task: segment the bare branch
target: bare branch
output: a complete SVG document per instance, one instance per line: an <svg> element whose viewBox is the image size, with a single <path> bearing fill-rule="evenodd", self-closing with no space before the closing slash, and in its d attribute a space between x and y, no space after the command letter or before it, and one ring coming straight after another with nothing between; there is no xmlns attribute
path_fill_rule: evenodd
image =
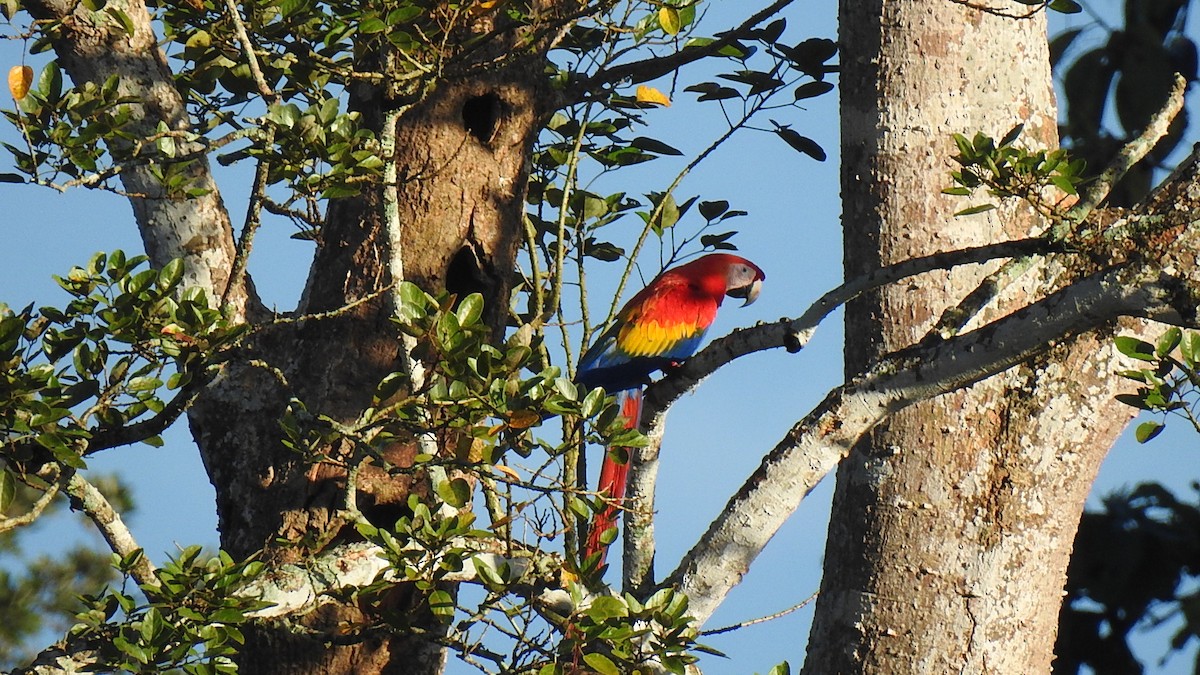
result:
<svg viewBox="0 0 1200 675"><path fill-rule="evenodd" d="M97 488L77 473L72 473L66 482L66 491L71 497L72 507L82 511L90 518L112 550L124 559L138 557L130 570L131 576L144 588L156 588L159 583L155 575L156 569L137 542L112 505Z"/></svg>
<svg viewBox="0 0 1200 675"><path fill-rule="evenodd" d="M0 534L31 524L38 519L61 489L61 481L55 480L31 506L27 513L14 517L0 517Z"/></svg>
<svg viewBox="0 0 1200 675"><path fill-rule="evenodd" d="M804 600L788 608L769 615L741 622L720 628L703 631L700 634L706 636L720 634L737 630L754 625L774 620L787 615L805 607L812 603L818 596L818 592L814 592Z"/></svg>
<svg viewBox="0 0 1200 675"><path fill-rule="evenodd" d="M884 359L872 370L829 394L817 408L803 418L767 456L665 583L681 588L691 599L690 610L701 624L710 616L780 526L823 477L881 420L906 406L977 382L1049 349L1056 341L1107 323L1122 315L1173 313L1169 300L1174 292L1152 267L1128 265L1091 276L1017 313L937 345L907 350Z"/></svg>
<svg viewBox="0 0 1200 675"><path fill-rule="evenodd" d="M1081 194L1079 202L1071 209L1066 220L1055 228L1052 234L1066 235L1062 228L1074 229L1106 198L1115 184L1127 174L1129 170L1146 156L1168 132L1171 123L1183 108L1187 83L1184 77L1176 73L1173 87L1165 106L1153 116L1147 126L1137 138L1125 145L1101 175Z"/></svg>
<svg viewBox="0 0 1200 675"><path fill-rule="evenodd" d="M1049 0L1034 5L1029 9L1023 12L1017 13L1007 11L985 4L972 0L949 0L955 4L959 4L965 7L976 10L982 13L1004 18L1023 20L1032 18L1044 11L1049 3Z"/></svg>

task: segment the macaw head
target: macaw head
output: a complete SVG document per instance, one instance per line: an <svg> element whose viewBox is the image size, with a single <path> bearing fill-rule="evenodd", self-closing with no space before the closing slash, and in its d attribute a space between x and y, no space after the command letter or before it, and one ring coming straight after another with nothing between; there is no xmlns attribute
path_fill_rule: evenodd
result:
<svg viewBox="0 0 1200 675"><path fill-rule="evenodd" d="M743 307L752 304L760 294L765 274L757 265L742 257L726 253L713 253L681 266L675 270L685 276L703 279L705 286L712 289L718 301L722 295L744 300Z"/></svg>
<svg viewBox="0 0 1200 675"><path fill-rule="evenodd" d="M753 263L743 258L735 256L728 256L737 260L729 264L726 274L726 296L745 300L742 306L748 306L756 300L761 291L762 283L765 279L765 273Z"/></svg>

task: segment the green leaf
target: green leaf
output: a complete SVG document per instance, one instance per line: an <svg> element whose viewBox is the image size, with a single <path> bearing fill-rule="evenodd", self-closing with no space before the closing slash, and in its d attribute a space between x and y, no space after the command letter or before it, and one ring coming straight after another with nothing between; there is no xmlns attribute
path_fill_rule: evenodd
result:
<svg viewBox="0 0 1200 675"><path fill-rule="evenodd" d="M801 100L816 97L832 91L835 86L831 83L822 81L816 81L803 84L796 88L794 94L795 100Z"/></svg>
<svg viewBox="0 0 1200 675"><path fill-rule="evenodd" d="M167 263L159 272L157 280L157 285L160 290L167 291L175 287L182 277L184 269L183 259L175 258Z"/></svg>
<svg viewBox="0 0 1200 675"><path fill-rule="evenodd" d="M1068 195L1078 195L1077 191L1076 182L1065 176L1059 175L1050 176L1050 182Z"/></svg>
<svg viewBox="0 0 1200 675"><path fill-rule="evenodd" d="M658 15L659 23L665 33L672 36L677 35L682 28L680 17L679 10L673 7L667 6L663 6L659 11Z"/></svg>
<svg viewBox="0 0 1200 675"><path fill-rule="evenodd" d="M748 94L752 95L774 90L784 85L784 81L777 78L768 72L749 70L743 70L732 73L719 74L718 77L740 83L751 85Z"/></svg>
<svg viewBox="0 0 1200 675"><path fill-rule="evenodd" d="M108 8L104 11L118 21L128 37L132 37L136 32L136 26L129 16L125 12L118 8Z"/></svg>
<svg viewBox="0 0 1200 675"><path fill-rule="evenodd" d="M628 608L624 602L617 598L610 596L599 596L586 611L586 615L598 623L615 618L624 618L628 616Z"/></svg>
<svg viewBox="0 0 1200 675"><path fill-rule="evenodd" d="M1145 443L1151 440L1161 433L1165 427L1163 424L1152 421L1141 423L1135 430L1135 438L1138 443Z"/></svg>
<svg viewBox="0 0 1200 675"><path fill-rule="evenodd" d="M60 67L56 61L50 61L43 69L39 77L38 86L38 92L49 102L54 103L60 100L62 96L62 92L63 80Z"/></svg>
<svg viewBox="0 0 1200 675"><path fill-rule="evenodd" d="M758 39L768 43L774 43L780 38L786 26L786 21L783 17L775 20L762 29L756 32L755 37Z"/></svg>
<svg viewBox="0 0 1200 675"><path fill-rule="evenodd" d="M716 201L703 201L699 202L698 207L699 212L707 221L711 221L726 213L730 207L730 203L725 200L718 200Z"/></svg>
<svg viewBox="0 0 1200 675"><path fill-rule="evenodd" d="M630 142L630 146L644 151L664 155L681 156L683 152L667 144L652 138L644 137L636 137Z"/></svg>
<svg viewBox="0 0 1200 675"><path fill-rule="evenodd" d="M379 33L387 30L387 27L383 20L377 17L370 17L362 21L359 27L359 32L366 34Z"/></svg>
<svg viewBox="0 0 1200 675"><path fill-rule="evenodd" d="M479 293L471 293L461 300L456 312L459 324L465 327L474 325L478 323L483 312L484 306L483 296Z"/></svg>
<svg viewBox="0 0 1200 675"><path fill-rule="evenodd" d="M128 391L132 392L153 391L162 386L162 381L156 377L146 376L141 377L135 377L129 380L126 386Z"/></svg>
<svg viewBox="0 0 1200 675"><path fill-rule="evenodd" d="M998 146L1003 147L1012 144L1020 135L1023 131L1024 127L1024 123L1019 123L1007 132L1001 140Z"/></svg>
<svg viewBox="0 0 1200 675"><path fill-rule="evenodd" d="M621 672L613 661L603 654L595 653L590 653L583 656L584 661L588 666L601 675L621 675Z"/></svg>
<svg viewBox="0 0 1200 675"><path fill-rule="evenodd" d="M586 418L596 415L600 410L606 397L606 392L601 388L597 387L591 391L586 395L581 403L580 410L581 415Z"/></svg>
<svg viewBox="0 0 1200 675"><path fill-rule="evenodd" d="M741 94L735 89L728 87L721 86L714 82L706 82L689 86L684 89L685 92L696 92L702 95L698 97L697 101L722 100L732 98L740 98Z"/></svg>
<svg viewBox="0 0 1200 675"><path fill-rule="evenodd" d="M825 151L813 140L800 134L791 128L783 126L777 126L775 133L789 145L794 149L819 161L825 161L827 158Z"/></svg>
<svg viewBox="0 0 1200 675"><path fill-rule="evenodd" d="M454 478L437 483L436 489L437 493L446 503L455 508L462 508L470 501L471 495L471 491L469 483L464 478Z"/></svg>
<svg viewBox="0 0 1200 675"><path fill-rule="evenodd" d="M455 605L454 600L450 593L444 590L438 589L430 593L428 600L428 604L433 614L446 623L453 618L455 611Z"/></svg>
<svg viewBox="0 0 1200 675"><path fill-rule="evenodd" d="M1120 402L1132 407L1143 410L1151 411L1155 408L1147 403L1143 395L1133 394L1117 394L1114 398Z"/></svg>
<svg viewBox="0 0 1200 675"><path fill-rule="evenodd" d="M297 122L304 114L297 105L290 103L277 103L269 108L267 116L268 120L282 127L289 129L293 128Z"/></svg>
<svg viewBox="0 0 1200 675"><path fill-rule="evenodd" d="M1189 331L1181 343L1180 347L1181 355L1186 366L1190 368L1194 367L1200 358L1200 332Z"/></svg>
<svg viewBox="0 0 1200 675"><path fill-rule="evenodd" d="M1155 355L1160 359L1170 354L1180 343L1182 339L1182 331L1177 327L1171 326L1158 340L1155 349Z"/></svg>
<svg viewBox="0 0 1200 675"><path fill-rule="evenodd" d="M1126 336L1119 336L1114 339L1114 344L1116 348L1120 353L1133 358L1144 361L1155 361L1154 346L1149 343L1134 337Z"/></svg>
<svg viewBox="0 0 1200 675"><path fill-rule="evenodd" d="M1081 12L1083 8L1079 3L1074 0L1053 0L1048 4L1048 8L1054 11L1066 14L1072 14Z"/></svg>

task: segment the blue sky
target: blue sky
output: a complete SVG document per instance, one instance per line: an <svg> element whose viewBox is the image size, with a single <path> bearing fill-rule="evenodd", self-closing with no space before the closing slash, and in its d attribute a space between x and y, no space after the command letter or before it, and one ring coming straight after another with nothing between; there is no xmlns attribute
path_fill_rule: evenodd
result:
<svg viewBox="0 0 1200 675"><path fill-rule="evenodd" d="M798 154L770 133L744 131L697 169L679 191L681 198L725 199L751 215L729 222L740 231L736 241L742 253L765 269L768 277L760 301L744 310L733 303L723 309L710 335L721 335L736 327L798 314L841 279L836 98L830 95L811 100L806 111L784 114L797 130L819 142L830 155L824 164ZM670 570L767 451L831 388L841 382L841 314L828 319L810 346L797 355L775 352L750 356L718 372L671 411L660 476L657 524L660 572ZM5 205L0 235L0 300L12 305L61 303L62 297L50 277L83 262L96 250L140 250L129 206L118 196L77 190L62 196L49 190L0 184L0 199ZM217 544L212 491L185 427L169 432L164 448L135 447L110 450L90 463L94 471L119 471L134 488L139 508L129 522L143 546L157 559L188 543ZM776 612L803 600L817 589L832 484L828 480L811 496L778 535L708 626L712 628ZM1159 480L1183 495L1200 473L1195 436L1176 425L1148 447L1123 440L1105 464L1096 488L1100 492L1150 479ZM786 658L797 668L802 662L812 607L777 620L708 640L731 659L708 659L704 671L709 674L763 672ZM270 220L257 239L250 269L265 300L282 311L294 308L311 254L311 244L290 239L291 225ZM694 156L725 128L716 106L690 104L695 96L678 91L673 107L648 112L645 132ZM787 14L790 38L836 37L835 3L800 3ZM639 194L665 188L676 169L663 160L650 164L622 189ZM237 171L217 177L233 217L243 215L249 174ZM720 0L713 5L710 27L764 3ZM54 551L65 541L59 528L42 528L34 537L37 550ZM0 62L5 68L22 60L20 42L0 42ZM1186 673L1189 658L1176 656L1160 673ZM1149 641L1142 647L1153 661L1165 651ZM13 130L0 128L0 140L14 142ZM27 59L36 68L45 62L44 55ZM1110 0L1095 5L1119 6Z"/></svg>

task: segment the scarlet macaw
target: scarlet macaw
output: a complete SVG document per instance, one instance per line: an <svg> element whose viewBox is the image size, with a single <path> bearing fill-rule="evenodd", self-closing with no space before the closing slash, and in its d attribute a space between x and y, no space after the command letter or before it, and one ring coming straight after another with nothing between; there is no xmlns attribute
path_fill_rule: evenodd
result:
<svg viewBox="0 0 1200 675"><path fill-rule="evenodd" d="M581 357L575 379L578 384L590 388L599 386L616 397L626 428L634 428L639 424L643 385L648 383L653 372L671 367L695 352L726 295L746 300L743 306L751 304L759 295L765 275L759 267L744 258L726 253L714 253L663 272L632 298L618 313L614 321ZM602 564L606 546L600 539L602 533L616 526L617 504L624 498L628 468L627 457L614 456L614 448L604 455L598 490L612 501L596 516L589 533L584 557L600 552Z"/></svg>

